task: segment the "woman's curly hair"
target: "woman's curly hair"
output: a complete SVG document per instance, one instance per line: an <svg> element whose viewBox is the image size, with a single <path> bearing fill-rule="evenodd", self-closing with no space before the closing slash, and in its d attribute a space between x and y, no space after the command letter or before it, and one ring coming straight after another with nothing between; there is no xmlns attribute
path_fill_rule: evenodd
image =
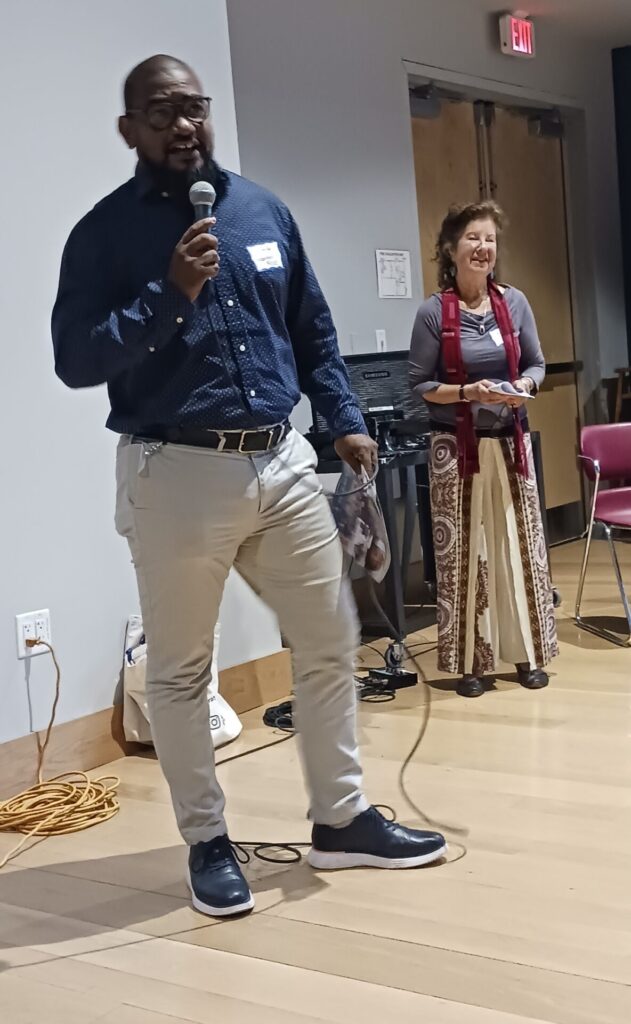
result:
<svg viewBox="0 0 631 1024"><path fill-rule="evenodd" d="M440 291L445 291L453 286L455 266L451 254L456 248L468 225L473 221L487 218L493 220L496 226L498 239L506 225L506 218L500 206L494 200L483 200L478 202L451 206L442 224L436 246L435 260L438 265L438 283Z"/></svg>

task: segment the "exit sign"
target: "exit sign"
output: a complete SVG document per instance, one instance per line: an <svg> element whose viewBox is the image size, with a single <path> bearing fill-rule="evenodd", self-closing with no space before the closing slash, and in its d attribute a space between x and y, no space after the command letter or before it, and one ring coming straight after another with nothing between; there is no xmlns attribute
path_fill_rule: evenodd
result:
<svg viewBox="0 0 631 1024"><path fill-rule="evenodd" d="M535 31L533 22L528 19L508 14L500 17L500 35L502 51L506 54L517 57L534 58L535 54Z"/></svg>

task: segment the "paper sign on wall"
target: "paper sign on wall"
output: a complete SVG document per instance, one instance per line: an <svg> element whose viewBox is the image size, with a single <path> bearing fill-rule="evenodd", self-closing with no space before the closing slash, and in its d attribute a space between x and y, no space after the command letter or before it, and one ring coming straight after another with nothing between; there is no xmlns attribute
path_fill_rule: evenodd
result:
<svg viewBox="0 0 631 1024"><path fill-rule="evenodd" d="M411 264L409 251L397 250L376 250L376 258L379 293L379 298L412 298Z"/></svg>

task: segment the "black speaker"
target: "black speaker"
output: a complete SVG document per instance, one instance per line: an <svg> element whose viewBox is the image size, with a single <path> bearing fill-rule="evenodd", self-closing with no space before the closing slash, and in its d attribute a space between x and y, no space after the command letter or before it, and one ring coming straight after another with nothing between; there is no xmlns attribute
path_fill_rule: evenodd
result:
<svg viewBox="0 0 631 1024"><path fill-rule="evenodd" d="M392 421L400 419L410 430L415 429L422 434L428 430L429 415L425 403L411 390L409 382L409 350L399 350L385 353L369 353L345 356L344 360L350 380L352 390L365 417L388 418ZM317 435L327 431L326 423L312 406L314 431Z"/></svg>

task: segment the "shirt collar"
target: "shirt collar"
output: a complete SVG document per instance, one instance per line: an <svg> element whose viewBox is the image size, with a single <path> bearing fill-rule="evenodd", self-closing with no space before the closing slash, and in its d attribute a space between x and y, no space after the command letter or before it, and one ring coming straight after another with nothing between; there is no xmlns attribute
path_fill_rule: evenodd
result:
<svg viewBox="0 0 631 1024"><path fill-rule="evenodd" d="M139 161L137 164L134 177L137 196L141 199L145 199L152 195L157 195L157 190L156 185L150 170L146 165ZM213 165L216 175L216 179L213 183L216 188L218 200L222 198L228 185L229 179L228 173L217 163L213 160Z"/></svg>

